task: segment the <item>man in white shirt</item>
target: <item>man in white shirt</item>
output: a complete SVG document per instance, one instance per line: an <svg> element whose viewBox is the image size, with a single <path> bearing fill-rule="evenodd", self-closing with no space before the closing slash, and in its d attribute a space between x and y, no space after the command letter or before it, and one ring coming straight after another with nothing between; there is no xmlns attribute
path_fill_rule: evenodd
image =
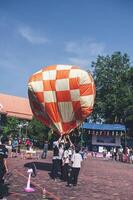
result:
<svg viewBox="0 0 133 200"><path fill-rule="evenodd" d="M71 177L73 186L76 186L77 184L79 172L81 167L82 157L80 153L78 152L80 151L79 147L77 147L75 148L75 152L72 156L72 160L71 158L72 164L72 172Z"/></svg>

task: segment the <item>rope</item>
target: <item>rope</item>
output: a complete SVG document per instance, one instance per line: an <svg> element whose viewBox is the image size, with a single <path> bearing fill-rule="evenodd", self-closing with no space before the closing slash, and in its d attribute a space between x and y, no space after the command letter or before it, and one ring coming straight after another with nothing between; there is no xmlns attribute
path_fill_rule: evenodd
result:
<svg viewBox="0 0 133 200"><path fill-rule="evenodd" d="M49 193L46 189L46 194L50 195L53 199L54 197L54 200L60 200L57 196L50 192ZM31 184L39 188L40 189L41 189L43 195L43 191L45 189L41 186L37 184L33 181L31 181ZM16 173L23 177L27 180L27 177L20 172L16 169L13 170L17 172Z"/></svg>

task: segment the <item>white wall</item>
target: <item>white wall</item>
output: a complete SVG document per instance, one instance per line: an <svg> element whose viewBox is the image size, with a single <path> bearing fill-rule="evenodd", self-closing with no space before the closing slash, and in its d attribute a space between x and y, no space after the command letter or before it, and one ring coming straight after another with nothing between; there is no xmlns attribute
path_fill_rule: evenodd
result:
<svg viewBox="0 0 133 200"><path fill-rule="evenodd" d="M103 143L97 142L97 136L96 135L92 135L92 145L96 145L107 146L120 146L121 144L121 140L120 136L115 136L115 143ZM107 135L106 137L108 137Z"/></svg>

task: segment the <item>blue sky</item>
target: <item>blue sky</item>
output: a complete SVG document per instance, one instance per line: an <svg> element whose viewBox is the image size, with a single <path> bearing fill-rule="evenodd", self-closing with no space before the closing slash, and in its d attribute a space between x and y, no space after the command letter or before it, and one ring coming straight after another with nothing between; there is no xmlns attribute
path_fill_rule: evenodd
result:
<svg viewBox="0 0 133 200"><path fill-rule="evenodd" d="M115 51L120 51L123 53L128 53L132 62L133 56L133 0L11 0L1 0L0 3L0 93L10 94L18 96L27 97L27 83L30 75L41 69L42 67L53 64L75 64L84 69L89 69L91 65L91 62L96 60L98 54L103 55L111 54Z"/></svg>

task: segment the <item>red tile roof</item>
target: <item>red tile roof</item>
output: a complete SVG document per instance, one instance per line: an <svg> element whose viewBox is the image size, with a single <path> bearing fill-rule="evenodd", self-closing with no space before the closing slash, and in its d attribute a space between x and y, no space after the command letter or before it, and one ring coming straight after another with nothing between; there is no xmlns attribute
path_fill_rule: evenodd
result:
<svg viewBox="0 0 133 200"><path fill-rule="evenodd" d="M28 120L32 119L33 114L32 113L29 102L28 98L26 98L15 96L8 95L0 93L0 113L6 113L8 117L9 116L14 116L21 119L28 119Z"/></svg>

